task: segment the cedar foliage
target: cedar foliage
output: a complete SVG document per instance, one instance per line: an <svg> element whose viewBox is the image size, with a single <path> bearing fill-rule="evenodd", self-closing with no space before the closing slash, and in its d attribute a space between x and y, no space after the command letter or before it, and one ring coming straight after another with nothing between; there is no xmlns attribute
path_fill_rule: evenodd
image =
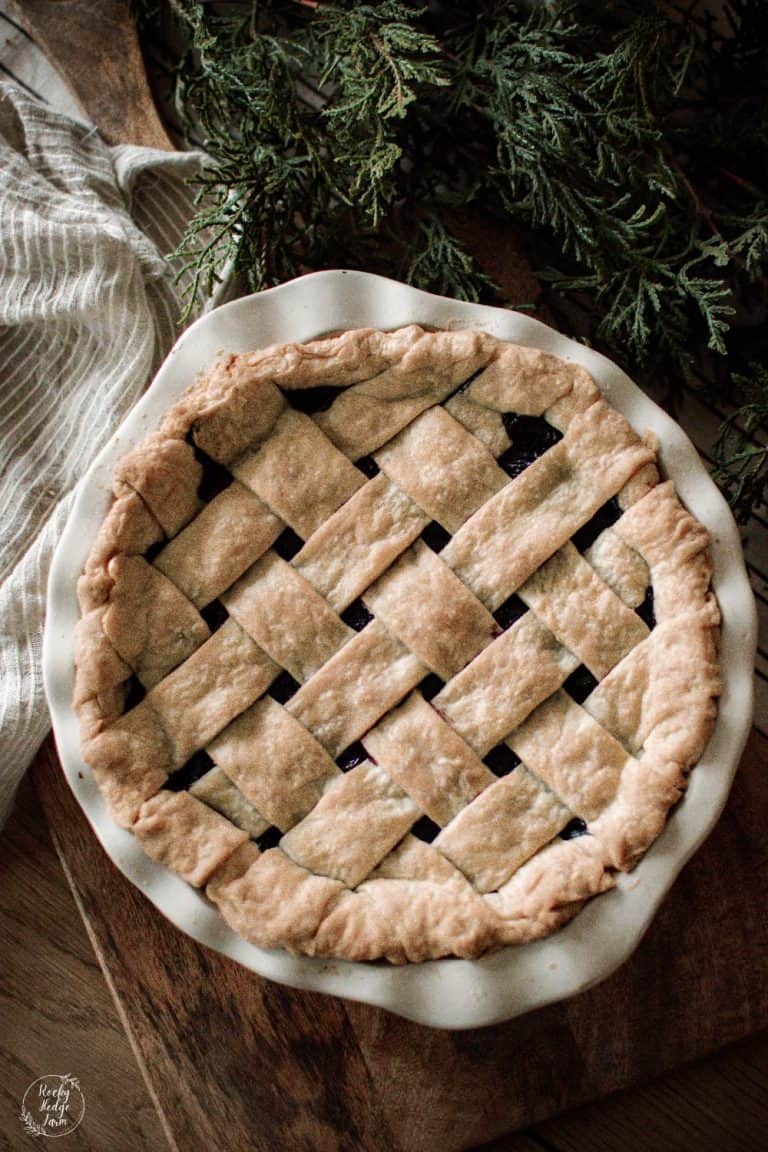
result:
<svg viewBox="0 0 768 1152"><path fill-rule="evenodd" d="M741 519L768 500L768 340L765 325L768 291L768 6L761 0L730 0L716 18L705 1L508 4L493 0L471 4L441 0L423 6L399 0L362 4L349 0L244 0L218 4L179 0L135 0L146 50L161 54L182 133L205 148L212 161L199 178L198 209L180 250L197 286L211 290L224 263L231 259L253 291L320 267L363 267L459 298L499 303L497 290L462 244L456 224L462 212L511 222L523 232L550 307L565 331L575 331L634 372L664 385L672 406L683 378L693 382L712 403L733 412L717 441L718 477ZM158 47L180 43L177 54Z"/></svg>

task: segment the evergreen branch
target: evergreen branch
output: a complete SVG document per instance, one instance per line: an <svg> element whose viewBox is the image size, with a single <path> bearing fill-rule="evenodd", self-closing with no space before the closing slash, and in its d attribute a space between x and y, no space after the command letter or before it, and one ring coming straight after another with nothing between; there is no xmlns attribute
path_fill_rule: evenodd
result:
<svg viewBox="0 0 768 1152"><path fill-rule="evenodd" d="M461 299L499 299L453 227L459 208L522 228L547 289L547 304L567 327L578 310L578 334L606 351L631 371L662 374L672 388L688 371L711 380L707 397L720 404L745 387L735 382L768 370L768 108L768 6L761 0L730 0L726 25L716 24L703 0L663 6L649 0L616 0L608 6L556 0L536 6L484 0L473 6L450 0L426 7L407 0L357 4L350 0L234 0L219 4L182 0L135 0L143 38L154 46L180 40L181 52L161 51L186 139L201 138L211 160L198 179L198 210L179 251L190 303L199 289L209 290L230 261L255 291L314 268L364 266ZM763 401L752 400L721 436L721 481L740 512L763 497L764 456L752 450L743 430L767 420Z"/></svg>
<svg viewBox="0 0 768 1152"><path fill-rule="evenodd" d="M768 368L756 363L751 365L751 375L734 374L734 382L743 392L741 405L723 424L714 452L716 467L715 477L724 489L739 519L745 523L753 510L768 506L768 442L764 439L768 421Z"/></svg>
<svg viewBox="0 0 768 1152"><path fill-rule="evenodd" d="M474 269L472 257L452 234L447 229L439 216L431 213L426 219L419 221L401 266L400 275L408 282L418 287L428 288L441 294L449 294L460 300L478 301L483 288L493 291L497 288L491 280Z"/></svg>

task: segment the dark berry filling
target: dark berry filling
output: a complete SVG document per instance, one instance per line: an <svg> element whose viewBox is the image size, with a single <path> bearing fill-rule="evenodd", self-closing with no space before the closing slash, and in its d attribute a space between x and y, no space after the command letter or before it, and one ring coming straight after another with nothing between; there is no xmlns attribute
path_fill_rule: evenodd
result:
<svg viewBox="0 0 768 1152"><path fill-rule="evenodd" d="M203 749L194 754L183 766L170 775L164 786L167 790L177 792L187 790L198 780L214 767L214 761Z"/></svg>
<svg viewBox="0 0 768 1152"><path fill-rule="evenodd" d="M648 585L643 602L634 610L651 630L656 626L656 620L654 602L654 593L652 585Z"/></svg>
<svg viewBox="0 0 768 1152"><path fill-rule="evenodd" d="M440 692L445 685L444 681L434 673L430 673L419 683L418 688L425 700L430 701Z"/></svg>
<svg viewBox="0 0 768 1152"><path fill-rule="evenodd" d="M341 770L345 772L357 766L367 759L372 759L368 754L361 742L357 741L345 749L336 759L336 763Z"/></svg>
<svg viewBox="0 0 768 1152"><path fill-rule="evenodd" d="M342 387L328 385L302 390L284 392L285 397L292 407L307 414L311 414L326 411L332 404L339 394L346 390Z"/></svg>
<svg viewBox="0 0 768 1152"><path fill-rule="evenodd" d="M451 539L451 535L435 521L431 521L424 529L421 534L422 541L433 551L438 553L444 549Z"/></svg>
<svg viewBox="0 0 768 1152"><path fill-rule="evenodd" d="M346 624L357 632L362 631L373 618L373 614L369 612L362 600L358 599L341 613L341 618Z"/></svg>
<svg viewBox="0 0 768 1152"><path fill-rule="evenodd" d="M153 543L144 553L144 557L148 563L152 563L162 550L167 542L165 539Z"/></svg>
<svg viewBox="0 0 768 1152"><path fill-rule="evenodd" d="M570 821L560 833L559 837L564 840L568 840L580 837L588 834L588 830L586 822L582 818L575 817Z"/></svg>
<svg viewBox="0 0 768 1152"><path fill-rule="evenodd" d="M506 630L525 614L527 607L520 597L513 593L493 614L494 618L503 630Z"/></svg>
<svg viewBox="0 0 768 1152"><path fill-rule="evenodd" d="M598 681L584 665L580 665L567 679L563 685L564 691L577 703L581 705L598 685Z"/></svg>
<svg viewBox="0 0 768 1152"><path fill-rule="evenodd" d="M195 456L202 468L202 476L198 489L198 497L205 502L209 502L232 484L233 478L228 470L209 456L192 441L188 441L192 445Z"/></svg>
<svg viewBox="0 0 768 1152"><path fill-rule="evenodd" d="M226 621L230 617L223 603L219 600L215 599L199 611L212 633L216 632Z"/></svg>
<svg viewBox="0 0 768 1152"><path fill-rule="evenodd" d="M283 834L279 828L271 826L256 839L256 844L263 853L278 846Z"/></svg>
<svg viewBox="0 0 768 1152"><path fill-rule="evenodd" d="M300 684L287 672L283 670L272 683L268 690L268 694L279 703L284 704L299 690Z"/></svg>
<svg viewBox="0 0 768 1152"><path fill-rule="evenodd" d="M355 465L367 478L372 479L380 472L379 466L372 456L368 455L356 460Z"/></svg>
<svg viewBox="0 0 768 1152"><path fill-rule="evenodd" d="M573 535L572 542L580 552L586 551L602 532L611 526L621 517L622 513L617 497L613 497L599 508L592 518Z"/></svg>
<svg viewBox="0 0 768 1152"><path fill-rule="evenodd" d="M501 777L508 775L521 763L520 758L505 744L500 744L495 747L483 758L483 762L496 776Z"/></svg>
<svg viewBox="0 0 768 1152"><path fill-rule="evenodd" d="M125 683L125 696L124 711L127 712L139 704L146 694L146 690L134 673Z"/></svg>
<svg viewBox="0 0 768 1152"><path fill-rule="evenodd" d="M506 413L503 417L504 427L511 441L510 445L498 459L498 463L507 474L513 478L520 474L531 464L562 438L562 434L542 417L528 416Z"/></svg>
<svg viewBox="0 0 768 1152"><path fill-rule="evenodd" d="M424 816L415 823L411 829L411 834L420 840L426 843L431 843L441 831L440 827L427 816Z"/></svg>
<svg viewBox="0 0 768 1152"><path fill-rule="evenodd" d="M274 551L285 561L289 561L300 551L303 546L303 541L291 528L287 527L280 535L275 542L273 546Z"/></svg>

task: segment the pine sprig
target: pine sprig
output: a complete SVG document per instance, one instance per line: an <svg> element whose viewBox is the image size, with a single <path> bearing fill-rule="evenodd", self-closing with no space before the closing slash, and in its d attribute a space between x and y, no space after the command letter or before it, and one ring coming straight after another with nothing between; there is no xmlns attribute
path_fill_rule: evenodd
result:
<svg viewBox="0 0 768 1152"><path fill-rule="evenodd" d="M413 19L424 13L396 0L385 0L376 5L335 6L327 3L319 7L311 28L320 63L320 87L330 86L331 93L321 113L333 144L332 162L346 175L347 201L364 211L374 227L380 222L396 189L396 167L404 155L396 130L423 85L444 86L449 82L439 63L439 46L432 36L414 26Z"/></svg>
<svg viewBox="0 0 768 1152"><path fill-rule="evenodd" d="M753 364L751 375L734 374L734 382L742 394L740 406L725 420L715 447L716 478L724 489L739 519L745 521L755 507L768 505L768 440L765 433L768 428L768 369L759 364Z"/></svg>
<svg viewBox="0 0 768 1152"><path fill-rule="evenodd" d="M560 324L593 342L636 373L646 371L674 386L685 374L707 380L710 399L723 404L742 389L735 377L760 379L768 364L768 82L768 6L761 0L730 0L717 20L704 1L662 5L651 0L523 5L491 0L472 5L446 0L424 6L404 0L362 4L349 0L234 0L220 5L184 0L135 0L145 43L180 42L172 68L174 105L188 139L200 139L211 160L199 180L199 209L181 249L193 287L209 288L229 260L255 291L314 268L364 266L458 298L492 300L499 297L458 236L459 209L521 228ZM766 419L761 400L723 430L721 477L741 513L765 498L763 457L747 451L744 429Z"/></svg>
<svg viewBox="0 0 768 1152"><path fill-rule="evenodd" d="M399 276L415 286L433 290L441 294L450 294L466 300L478 301L482 287L492 291L494 286L491 280L476 269L472 258L456 237L449 232L441 218L435 214L431 214L418 223L412 248L401 265Z"/></svg>

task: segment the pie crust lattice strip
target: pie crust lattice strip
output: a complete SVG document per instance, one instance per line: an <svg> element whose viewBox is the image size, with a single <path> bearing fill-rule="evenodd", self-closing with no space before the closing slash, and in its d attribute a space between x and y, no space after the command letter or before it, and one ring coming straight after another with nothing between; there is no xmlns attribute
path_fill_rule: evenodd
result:
<svg viewBox="0 0 768 1152"><path fill-rule="evenodd" d="M79 583L75 705L80 717L83 751L117 823L132 830L148 854L203 890L236 932L257 945L314 955L411 962L448 955L468 957L551 933L639 858L660 832L708 738L716 715L718 606L711 590L707 534L658 474L654 442L639 437L578 365L474 331L428 331L414 325L394 331L356 330L307 343L224 357L115 468L113 499Z"/></svg>

